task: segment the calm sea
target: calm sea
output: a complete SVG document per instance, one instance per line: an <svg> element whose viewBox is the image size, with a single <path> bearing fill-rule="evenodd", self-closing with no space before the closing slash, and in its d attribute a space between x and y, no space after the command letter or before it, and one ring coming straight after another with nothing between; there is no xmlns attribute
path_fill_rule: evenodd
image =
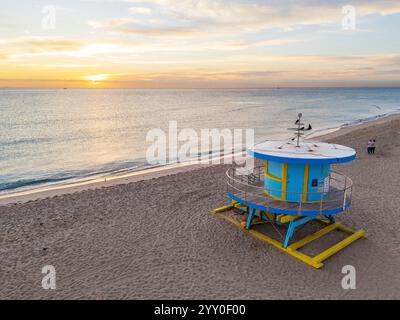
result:
<svg viewBox="0 0 400 320"><path fill-rule="evenodd" d="M147 132L154 127L167 130L170 119L178 122L178 129L191 128L199 131L203 128L254 128L257 140L290 136L286 128L292 126L298 112L303 112L305 122L311 123L316 132L359 122L400 111L400 88L319 89L192 90L74 90L18 90L0 89L0 193L11 192L22 189L34 188L43 185L84 179L134 170L140 170L149 166L145 159L145 153L150 144L145 139Z"/></svg>

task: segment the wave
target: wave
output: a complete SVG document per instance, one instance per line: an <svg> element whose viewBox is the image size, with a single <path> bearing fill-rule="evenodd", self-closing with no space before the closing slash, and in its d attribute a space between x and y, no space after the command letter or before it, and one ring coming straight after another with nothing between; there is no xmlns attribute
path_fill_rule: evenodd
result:
<svg viewBox="0 0 400 320"><path fill-rule="evenodd" d="M25 145L33 144L48 143L52 141L52 139L46 138L35 138L33 139L22 139L10 141L1 141L0 139L0 146L6 147L10 146L11 147L22 144L27 144Z"/></svg>
<svg viewBox="0 0 400 320"><path fill-rule="evenodd" d="M6 194L44 187L64 185L74 183L89 182L93 180L116 177L148 169L167 167L172 165L190 163L197 160L201 161L208 159L212 159L231 154L232 152L227 152L222 148L200 152L196 155L183 161L173 161L166 163L150 164L144 159L139 159L128 161L121 161L111 162L100 166L88 168L80 170L73 170L67 171L46 173L42 172L30 172L31 178L24 178L20 176L3 175L0 180L0 194ZM243 150L236 147L234 153Z"/></svg>
<svg viewBox="0 0 400 320"><path fill-rule="evenodd" d="M351 126L358 125L376 120L390 116L400 114L400 108L398 108L398 109L391 112L384 113L368 117L364 118L357 119L343 124L339 128L343 127L347 127Z"/></svg>
<svg viewBox="0 0 400 320"><path fill-rule="evenodd" d="M346 122L338 126L327 127L322 129L316 130L314 130L310 133L304 136L306 138L310 138L319 136L327 134L333 132L337 131L343 128L361 125L369 122L384 118L389 116L396 115L400 114L400 108L391 112L384 113L368 117L362 118L357 119L349 122Z"/></svg>
<svg viewBox="0 0 400 320"><path fill-rule="evenodd" d="M113 162L100 166L88 168L80 170L67 170L60 172L30 172L29 176L33 178L25 178L21 176L13 175L14 176L6 175L2 176L0 182L0 192L2 193L15 192L38 187L53 185L61 183L78 182L95 179L103 176L126 173L132 171L145 169L151 167L143 160L137 160L133 161L129 161Z"/></svg>

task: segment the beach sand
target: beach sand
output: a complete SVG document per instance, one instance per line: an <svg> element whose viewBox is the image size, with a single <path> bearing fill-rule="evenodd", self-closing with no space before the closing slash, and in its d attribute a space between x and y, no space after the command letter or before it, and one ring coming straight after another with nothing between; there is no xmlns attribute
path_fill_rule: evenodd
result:
<svg viewBox="0 0 400 320"><path fill-rule="evenodd" d="M368 240L359 240L326 261L322 269L316 270L237 229L210 211L227 203L224 180L226 165L210 166L203 168L196 166L149 174L89 185L39 193L17 198L2 199L0 210L0 299L276 299L399 299L400 277L400 117L393 116L355 127L346 128L325 136L324 140L347 145L358 151L357 161L340 166L339 171L351 177L355 185L351 211L340 216L338 220L355 229L366 229ZM42 277L41 270L44 265L54 265L57 276L57 290L44 290L41 286ZM356 290L344 290L340 284L344 275L340 272L345 264L356 267ZM374 156L366 154L366 141L371 138L377 138L377 150Z"/></svg>

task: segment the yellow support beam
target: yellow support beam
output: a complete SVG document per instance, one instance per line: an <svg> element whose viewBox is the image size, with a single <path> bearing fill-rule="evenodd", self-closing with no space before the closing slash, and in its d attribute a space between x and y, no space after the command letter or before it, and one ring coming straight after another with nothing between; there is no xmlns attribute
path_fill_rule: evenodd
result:
<svg viewBox="0 0 400 320"><path fill-rule="evenodd" d="M244 208L244 209L248 207L244 205L239 203L237 203L232 206L235 208Z"/></svg>
<svg viewBox="0 0 400 320"><path fill-rule="evenodd" d="M289 251L290 250L296 250L315 240L332 231L338 228L339 224L340 223L333 223L322 229L314 233L309 235L298 241L288 246Z"/></svg>
<svg viewBox="0 0 400 320"><path fill-rule="evenodd" d="M364 230L354 231L338 222L331 224L329 224L324 228L292 244L286 248L284 248L283 243L253 229L247 230L244 228L246 223L245 221L240 221L234 218L224 214L218 214L228 210L229 207L234 208L234 203L233 205L220 208L213 211L234 225L247 232L256 238L274 246L280 250L317 269L323 266L322 262L331 256L349 245L360 238L366 238L366 234ZM300 248L313 241L336 229L351 234L351 235L323 252L313 257L297 251ZM321 220L317 220L326 225L328 221ZM282 219L287 217L281 217Z"/></svg>
<svg viewBox="0 0 400 320"><path fill-rule="evenodd" d="M319 263L313 260L313 258L306 255L300 252L292 250L290 251L283 247L282 243L276 240L269 237L268 236L253 229L248 230L244 230L240 222L231 217L222 214L218 216L220 216L234 225L245 231L249 233L253 236L259 239L272 245L282 251L285 252L307 264L316 268L320 268L324 265L321 263Z"/></svg>
<svg viewBox="0 0 400 320"><path fill-rule="evenodd" d="M355 241L360 238L365 237L365 232L364 230L360 230L351 235L333 246L314 257L313 260L317 262L321 262L325 260L331 256L349 245Z"/></svg>
<svg viewBox="0 0 400 320"><path fill-rule="evenodd" d="M226 211L228 211L234 208L234 205L229 205L225 206L222 207L218 208L217 208L213 210L212 209L212 213L216 214Z"/></svg>
<svg viewBox="0 0 400 320"><path fill-rule="evenodd" d="M276 240L269 237L268 236L253 229L251 229L247 231L255 237L274 246L275 247L295 257L303 262L316 268L319 268L323 266L323 264L318 262L314 261L314 259L300 252L296 251L290 251L285 248L284 248L282 243Z"/></svg>
<svg viewBox="0 0 400 320"><path fill-rule="evenodd" d="M283 215L279 215L277 218L278 221L282 223L287 223L300 217L302 216Z"/></svg>
<svg viewBox="0 0 400 320"><path fill-rule="evenodd" d="M256 212L257 216L258 214L260 218L263 216L268 218L269 219L273 221L274 219L275 221L275 219L274 215L268 212L260 211L262 210L257 209Z"/></svg>
<svg viewBox="0 0 400 320"><path fill-rule="evenodd" d="M357 231L349 227L345 226L341 223L338 223L338 228L339 230L349 234L353 234L357 232ZM324 219L317 219L316 221L326 225L332 223L328 220ZM364 238L368 238L368 236L366 232L364 235Z"/></svg>
<svg viewBox="0 0 400 320"><path fill-rule="evenodd" d="M340 224L338 228L339 229L344 232L345 232L349 234L354 234L356 231L352 229L341 224ZM365 238L367 237L366 232L364 236Z"/></svg>
<svg viewBox="0 0 400 320"><path fill-rule="evenodd" d="M266 217L272 221L276 220L275 219L274 215L268 212L264 212L260 210L257 209L255 213L257 216L254 217L251 224L252 226L258 224L263 223L267 223L268 221L262 218L264 217L262 216ZM240 224L242 228L245 228L247 223L247 220L243 220L245 221L241 221ZM236 205L234 205L235 208L239 207Z"/></svg>

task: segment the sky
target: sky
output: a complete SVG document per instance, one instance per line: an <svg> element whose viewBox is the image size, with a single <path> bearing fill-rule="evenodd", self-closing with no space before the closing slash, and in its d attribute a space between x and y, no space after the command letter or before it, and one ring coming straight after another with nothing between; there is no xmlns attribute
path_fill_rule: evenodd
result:
<svg viewBox="0 0 400 320"><path fill-rule="evenodd" d="M241 88L339 86L400 86L400 0L358 0L308 0L302 1L286 0L257 1L227 0L63 0L29 1L1 0L0 13L0 87L137 88Z"/></svg>

